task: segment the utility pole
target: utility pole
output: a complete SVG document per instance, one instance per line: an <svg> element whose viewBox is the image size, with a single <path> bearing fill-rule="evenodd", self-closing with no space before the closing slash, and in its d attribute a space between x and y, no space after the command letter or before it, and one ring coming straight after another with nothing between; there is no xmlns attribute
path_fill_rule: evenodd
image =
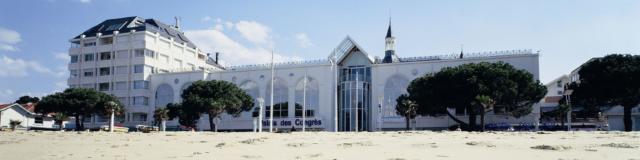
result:
<svg viewBox="0 0 640 160"><path fill-rule="evenodd" d="M271 79L270 104L270 110L269 127L269 132L273 132L273 122L274 106L273 98L274 96L274 75L275 71L274 62L274 52L272 49L271 60Z"/></svg>
<svg viewBox="0 0 640 160"><path fill-rule="evenodd" d="M303 97L302 114L302 131L305 132L306 126L306 96L307 78L307 74L305 70L305 74L303 82Z"/></svg>

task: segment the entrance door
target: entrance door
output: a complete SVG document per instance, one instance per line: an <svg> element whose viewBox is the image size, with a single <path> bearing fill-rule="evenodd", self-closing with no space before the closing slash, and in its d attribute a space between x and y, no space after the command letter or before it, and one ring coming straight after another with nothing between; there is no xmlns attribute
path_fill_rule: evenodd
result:
<svg viewBox="0 0 640 160"><path fill-rule="evenodd" d="M370 103L371 92L370 91L370 84L371 78L370 67L347 67L349 68L342 69L340 75L340 84L338 90L338 107L339 113L338 117L339 131L369 131L370 114L369 113L371 104Z"/></svg>

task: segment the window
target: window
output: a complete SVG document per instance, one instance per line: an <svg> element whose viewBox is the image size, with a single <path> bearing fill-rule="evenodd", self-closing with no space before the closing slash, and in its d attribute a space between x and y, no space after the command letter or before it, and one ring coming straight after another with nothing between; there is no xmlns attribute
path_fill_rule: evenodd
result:
<svg viewBox="0 0 640 160"><path fill-rule="evenodd" d="M303 113L303 108L302 104L307 104L303 107L306 109L305 117L314 117L314 109L319 106L319 87L318 83L314 78L308 77L305 85L304 79L300 80L296 85L295 90L295 117L302 117Z"/></svg>
<svg viewBox="0 0 640 160"><path fill-rule="evenodd" d="M149 81L139 80L135 80L137 81L134 81L133 85L133 89L148 89L149 87Z"/></svg>
<svg viewBox="0 0 640 160"><path fill-rule="evenodd" d="M39 116L37 116L34 118L34 122L37 124L42 124L43 122L43 117Z"/></svg>
<svg viewBox="0 0 640 160"><path fill-rule="evenodd" d="M134 52L134 56L137 57L143 57L145 55L144 50L145 49L135 49Z"/></svg>
<svg viewBox="0 0 640 160"><path fill-rule="evenodd" d="M99 89L99 91L109 91L109 83L99 83L98 87Z"/></svg>
<svg viewBox="0 0 640 160"><path fill-rule="evenodd" d="M148 105L149 98L148 97L140 96L134 96L136 97L132 97L133 105Z"/></svg>
<svg viewBox="0 0 640 160"><path fill-rule="evenodd" d="M78 70L74 69L72 69L68 72L70 72L70 77L73 77L71 78L76 77L78 76Z"/></svg>
<svg viewBox="0 0 640 160"><path fill-rule="evenodd" d="M159 54L159 61L163 63L169 63L169 57L168 56L163 54Z"/></svg>
<svg viewBox="0 0 640 160"><path fill-rule="evenodd" d="M111 52L101 52L100 55L100 60L110 60L111 58Z"/></svg>
<svg viewBox="0 0 640 160"><path fill-rule="evenodd" d="M86 62L90 61L94 61L94 54L92 53L88 54L85 54L84 57L84 61Z"/></svg>
<svg viewBox="0 0 640 160"><path fill-rule="evenodd" d="M106 76L110 75L111 68L109 67L101 67L99 70L100 77L101 76Z"/></svg>
<svg viewBox="0 0 640 160"><path fill-rule="evenodd" d="M130 120L135 121L142 122L146 121L147 117L147 114L145 113L132 113L132 117L131 115L132 119Z"/></svg>
<svg viewBox="0 0 640 160"><path fill-rule="evenodd" d="M155 58L155 52L151 50L145 49L145 53L144 53L146 57Z"/></svg>
<svg viewBox="0 0 640 160"><path fill-rule="evenodd" d="M84 77L91 77L95 74L92 73L94 73L94 69L92 68L88 68L90 69L84 69L83 72Z"/></svg>
<svg viewBox="0 0 640 160"><path fill-rule="evenodd" d="M140 64L138 65L134 65L133 69L133 73L143 73L144 69L144 65Z"/></svg>
<svg viewBox="0 0 640 160"><path fill-rule="evenodd" d="M71 55L70 58L70 63L77 63L79 59L79 56L77 55Z"/></svg>
<svg viewBox="0 0 640 160"><path fill-rule="evenodd" d="M115 70L115 74L120 75L127 74L129 73L128 66L116 66Z"/></svg>
<svg viewBox="0 0 640 160"><path fill-rule="evenodd" d="M90 83L86 84L82 84L82 88L89 88L93 89L95 87L94 84Z"/></svg>
<svg viewBox="0 0 640 160"><path fill-rule="evenodd" d="M274 110L274 118L277 117L288 117L288 89L286 83L281 79L275 79L274 84L273 94L274 94L273 98ZM266 117L269 117L270 113L271 106L266 106L265 109ZM267 98L265 102L265 104L271 104L270 100L271 99ZM267 94L265 97L270 97L270 92L267 92ZM267 89L271 87L269 83Z"/></svg>
<svg viewBox="0 0 640 160"><path fill-rule="evenodd" d="M153 67L146 65L144 67L144 72L149 73L155 73L154 67Z"/></svg>
<svg viewBox="0 0 640 160"><path fill-rule="evenodd" d="M127 97L117 97L120 102L124 105L128 105Z"/></svg>
<svg viewBox="0 0 640 160"><path fill-rule="evenodd" d="M96 46L96 42L94 41L92 42L85 42L83 46L86 47Z"/></svg>
<svg viewBox="0 0 640 160"><path fill-rule="evenodd" d="M117 59L125 59L129 58L129 54L128 50L120 50L116 52L115 57Z"/></svg>
<svg viewBox="0 0 640 160"><path fill-rule="evenodd" d="M174 60L176 64L177 68L182 68L182 61L178 59L174 59Z"/></svg>
<svg viewBox="0 0 640 160"><path fill-rule="evenodd" d="M187 67L192 70L192 71L196 69L194 64L188 63L187 62Z"/></svg>
<svg viewBox="0 0 640 160"><path fill-rule="evenodd" d="M563 91L562 90L558 90L557 93L559 95L563 95Z"/></svg>
<svg viewBox="0 0 640 160"><path fill-rule="evenodd" d="M557 87L561 88L562 86L562 81L557 81Z"/></svg>
<svg viewBox="0 0 640 160"><path fill-rule="evenodd" d="M159 69L159 72L157 73L167 73L170 71L163 69Z"/></svg>
<svg viewBox="0 0 640 160"><path fill-rule="evenodd" d="M101 45L106 45L113 44L113 37L104 37L106 38L102 38L100 39Z"/></svg>
<svg viewBox="0 0 640 160"><path fill-rule="evenodd" d="M114 90L127 90L128 86L127 88L127 82L125 81L118 81L120 82L116 82L115 85Z"/></svg>

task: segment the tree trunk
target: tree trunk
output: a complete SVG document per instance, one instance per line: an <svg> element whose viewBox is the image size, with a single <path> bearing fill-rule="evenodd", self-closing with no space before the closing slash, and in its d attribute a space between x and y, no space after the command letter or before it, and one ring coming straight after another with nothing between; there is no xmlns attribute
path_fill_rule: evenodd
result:
<svg viewBox="0 0 640 160"><path fill-rule="evenodd" d="M162 132L166 131L166 121L167 120L163 119L161 121L161 131L164 131Z"/></svg>
<svg viewBox="0 0 640 160"><path fill-rule="evenodd" d="M405 116L406 124L406 129L407 131L410 130L410 118L406 117Z"/></svg>
<svg viewBox="0 0 640 160"><path fill-rule="evenodd" d="M78 115L73 116L75 117L76 127L75 125L76 131L81 131L82 129L80 123L80 116Z"/></svg>
<svg viewBox="0 0 640 160"><path fill-rule="evenodd" d="M484 110L480 115L480 126L481 124L480 131L483 132L484 132L485 128L485 115Z"/></svg>
<svg viewBox="0 0 640 160"><path fill-rule="evenodd" d="M215 126L215 123L213 121L214 118L210 113L208 117L210 127L210 131L212 132L216 131L214 130Z"/></svg>
<svg viewBox="0 0 640 160"><path fill-rule="evenodd" d="M468 124L457 118L452 114L448 111L446 112L449 117L453 120L460 125L460 128L464 129L468 128Z"/></svg>
<svg viewBox="0 0 640 160"><path fill-rule="evenodd" d="M115 114L114 116L115 112L114 109L111 109L110 120L109 128L109 132L114 132L114 122Z"/></svg>
<svg viewBox="0 0 640 160"><path fill-rule="evenodd" d="M627 133L628 132L632 131L632 122L633 124L631 117L631 111L633 107L633 105L629 106L623 106L624 110L623 119L624 125L624 129Z"/></svg>
<svg viewBox="0 0 640 160"><path fill-rule="evenodd" d="M63 130L64 126L63 128L63 121L61 120L56 123L59 123L59 130Z"/></svg>
<svg viewBox="0 0 640 160"><path fill-rule="evenodd" d="M476 131L476 122L477 116L476 118L477 114L476 113L473 113L469 114L469 130L472 131Z"/></svg>

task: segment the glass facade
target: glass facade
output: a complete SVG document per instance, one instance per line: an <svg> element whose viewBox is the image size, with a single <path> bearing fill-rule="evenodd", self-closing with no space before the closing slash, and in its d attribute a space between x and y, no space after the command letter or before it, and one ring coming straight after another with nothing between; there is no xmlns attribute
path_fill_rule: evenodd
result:
<svg viewBox="0 0 640 160"><path fill-rule="evenodd" d="M339 78L340 80L338 88L338 127L339 131L365 131L369 130L371 99L371 93L370 89L371 81L371 71L370 67L358 66L354 67L349 67L341 69Z"/></svg>

